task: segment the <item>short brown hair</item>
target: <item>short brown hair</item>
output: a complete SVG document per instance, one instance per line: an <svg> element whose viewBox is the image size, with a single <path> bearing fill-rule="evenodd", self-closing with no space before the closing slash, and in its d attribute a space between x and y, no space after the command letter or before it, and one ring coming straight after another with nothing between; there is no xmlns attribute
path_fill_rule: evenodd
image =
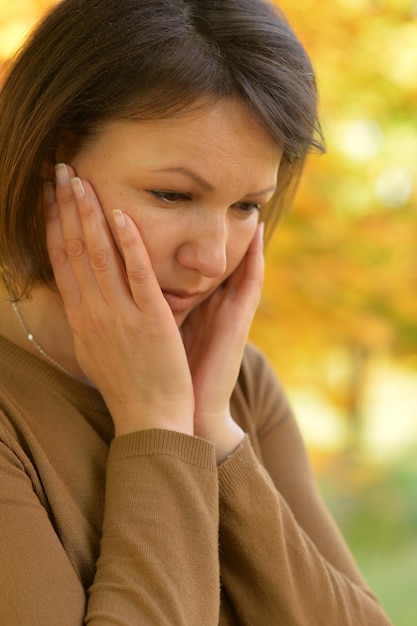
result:
<svg viewBox="0 0 417 626"><path fill-rule="evenodd" d="M45 228L41 201L42 167L46 160L52 161L60 133L70 133L79 147L103 121L123 117L135 119L161 118L177 114L203 98L215 101L226 96L237 96L246 104L254 116L283 151L277 193L265 211L267 229L272 229L295 187L306 155L311 148L324 149L317 117L317 97L314 73L308 57L280 10L264 0L64 0L53 9L32 35L16 58L5 82L0 98L0 264L3 279L12 298L28 294L35 283L51 284L53 278L45 241Z"/></svg>

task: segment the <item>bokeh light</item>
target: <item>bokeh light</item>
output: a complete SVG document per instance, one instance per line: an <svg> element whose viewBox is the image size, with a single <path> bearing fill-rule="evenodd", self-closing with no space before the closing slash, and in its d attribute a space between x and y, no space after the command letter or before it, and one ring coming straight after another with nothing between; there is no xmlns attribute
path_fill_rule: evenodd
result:
<svg viewBox="0 0 417 626"><path fill-rule="evenodd" d="M417 78L417 1L409 0L277 0L311 55L316 70L321 99L321 117L329 154L310 157L292 210L285 216L268 249L264 295L250 338L266 352L287 390L297 415L327 502L349 540L364 573L379 596L396 626L414 626L417 613L417 504ZM57 0L0 0L0 67L18 47L37 20Z"/></svg>

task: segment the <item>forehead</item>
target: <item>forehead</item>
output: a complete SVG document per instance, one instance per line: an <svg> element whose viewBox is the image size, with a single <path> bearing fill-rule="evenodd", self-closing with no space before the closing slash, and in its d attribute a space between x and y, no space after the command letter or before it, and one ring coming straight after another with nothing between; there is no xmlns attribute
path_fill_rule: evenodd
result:
<svg viewBox="0 0 417 626"><path fill-rule="evenodd" d="M200 160L205 157L224 159L244 159L268 161L275 161L281 157L281 150L257 121L246 106L237 98L225 98L215 103L203 102L188 109L177 115L160 119L134 120L119 119L107 122L97 129L90 146L98 142L102 149L105 144L111 145L113 150L124 150L135 147L150 153L156 152L162 161L167 154L175 153L193 158L198 155Z"/></svg>

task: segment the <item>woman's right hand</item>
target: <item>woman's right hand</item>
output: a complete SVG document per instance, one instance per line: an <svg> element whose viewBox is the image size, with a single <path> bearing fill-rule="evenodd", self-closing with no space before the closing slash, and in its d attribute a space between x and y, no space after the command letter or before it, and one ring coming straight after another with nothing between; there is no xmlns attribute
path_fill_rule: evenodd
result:
<svg viewBox="0 0 417 626"><path fill-rule="evenodd" d="M93 188L87 181L80 181L71 167L60 164L56 168L57 174L56 187L48 183L45 201L48 250L56 281L73 336L76 360L87 378L99 389L113 418L116 436L148 428L160 428L193 434L194 397L191 376L182 339L169 306L162 294L140 234L131 218L119 211L113 212L122 258L117 249L113 237Z"/></svg>

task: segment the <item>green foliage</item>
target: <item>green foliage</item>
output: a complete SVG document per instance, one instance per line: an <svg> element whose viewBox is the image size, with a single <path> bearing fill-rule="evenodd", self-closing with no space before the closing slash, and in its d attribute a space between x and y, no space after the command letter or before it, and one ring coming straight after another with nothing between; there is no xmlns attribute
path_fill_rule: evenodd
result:
<svg viewBox="0 0 417 626"><path fill-rule="evenodd" d="M320 482L324 496L352 550L365 577L371 587L382 601L385 609L396 626L414 626L417 609L416 583L417 577L417 455L415 450L411 456L391 466L373 466L363 461L344 458L335 460L323 470Z"/></svg>

